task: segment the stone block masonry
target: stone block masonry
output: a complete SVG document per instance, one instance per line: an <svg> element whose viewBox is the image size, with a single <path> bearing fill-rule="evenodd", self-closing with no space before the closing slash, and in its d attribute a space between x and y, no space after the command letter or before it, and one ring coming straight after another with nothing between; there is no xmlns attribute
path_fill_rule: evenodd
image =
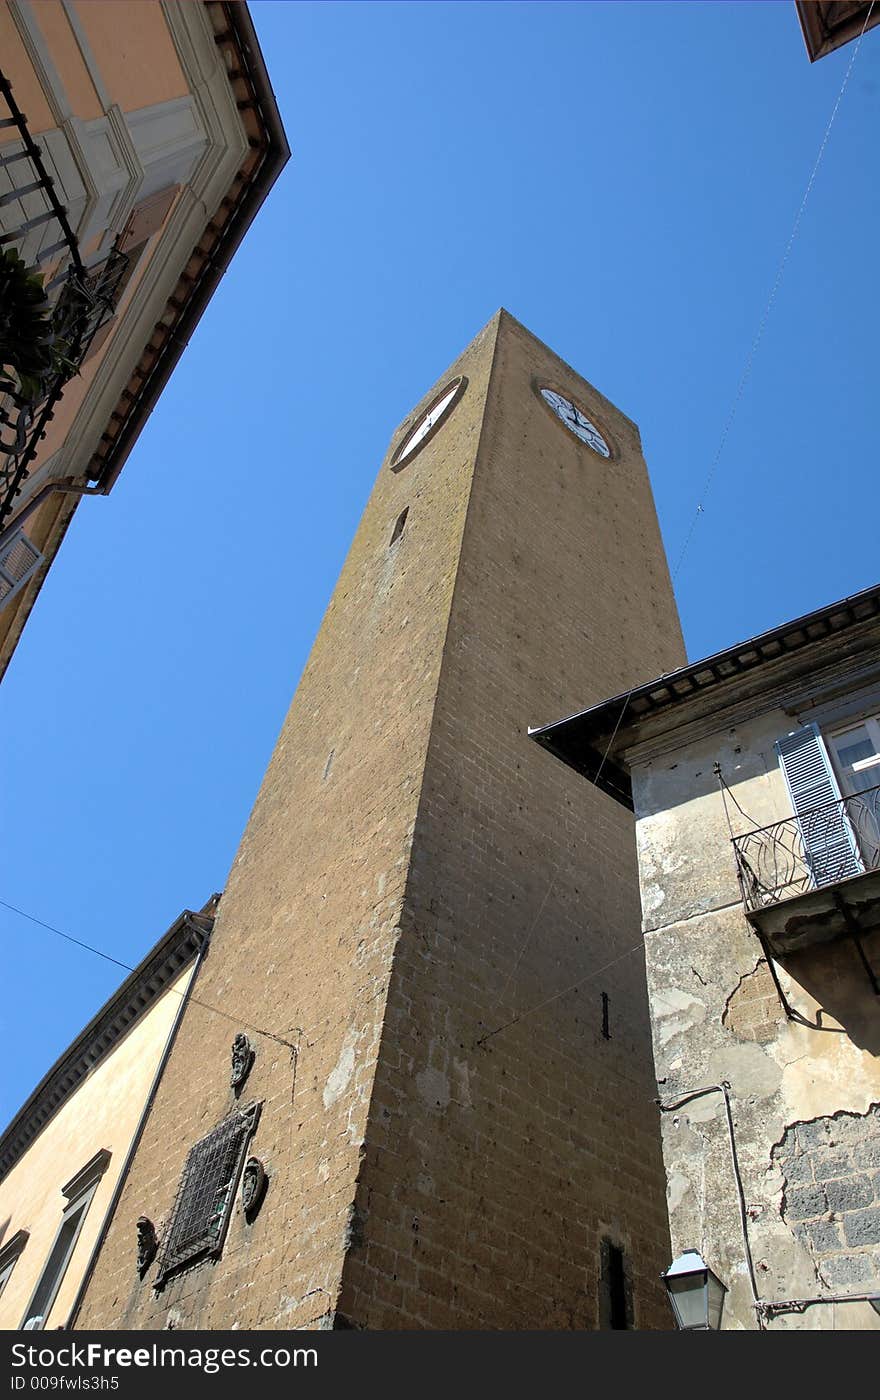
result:
<svg viewBox="0 0 880 1400"><path fill-rule="evenodd" d="M245 1094L264 1105L251 1150L265 1162L270 1186L253 1219L235 1206L221 1259L180 1271L160 1293L134 1273L135 1219L167 1220L188 1148L234 1107L227 1069L235 1027L192 1003L186 1014L78 1320L78 1327L153 1327L592 1328L604 1319L602 1247L622 1250L630 1319L639 1328L671 1325L658 1277L669 1256L631 817L527 740L527 726L587 704L683 660L682 643L637 429L625 416L503 311L479 335L395 433L301 681L234 863L195 997L273 1031L291 1045L260 1039ZM610 462L573 437L539 397L542 384L573 397L613 444ZM395 450L455 375L468 382L454 409L399 470L391 470ZM607 996L612 1038L603 1036L603 991Z"/></svg>
<svg viewBox="0 0 880 1400"><path fill-rule="evenodd" d="M775 1164L781 1169L785 1182L781 1213L798 1240L808 1248L816 1264L818 1278L831 1290L858 1292L880 1291L880 1104L873 1105L865 1115L844 1112L791 1126L771 1153Z"/></svg>

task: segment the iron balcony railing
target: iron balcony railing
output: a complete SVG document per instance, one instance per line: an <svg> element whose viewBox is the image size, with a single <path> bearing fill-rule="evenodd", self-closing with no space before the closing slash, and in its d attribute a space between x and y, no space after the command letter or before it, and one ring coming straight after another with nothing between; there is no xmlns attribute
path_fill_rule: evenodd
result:
<svg viewBox="0 0 880 1400"><path fill-rule="evenodd" d="M812 890L825 888L868 871L880 869L880 789L879 785L856 795L842 798L774 824L733 838L738 870L746 908L753 911L771 906Z"/></svg>
<svg viewBox="0 0 880 1400"><path fill-rule="evenodd" d="M46 267L53 275L44 285L50 319L49 342L53 350L51 361L35 386L25 387L0 364L0 530L9 515L28 475L67 381L76 374L98 329L113 313L128 265L128 256L115 250L97 266L86 268L81 261L77 240L45 164L42 151L29 132L26 118L16 104L11 83L0 71L0 129L13 129L13 137L0 136L0 254L13 247L34 272Z"/></svg>

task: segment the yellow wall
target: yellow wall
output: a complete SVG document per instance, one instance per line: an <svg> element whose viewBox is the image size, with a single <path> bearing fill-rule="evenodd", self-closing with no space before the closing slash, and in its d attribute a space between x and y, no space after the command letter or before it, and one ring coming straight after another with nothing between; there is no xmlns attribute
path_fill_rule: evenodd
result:
<svg viewBox="0 0 880 1400"><path fill-rule="evenodd" d="M89 75L74 34L60 0L42 0L34 9L34 14L66 92L75 116L86 121L103 115L103 108Z"/></svg>
<svg viewBox="0 0 880 1400"><path fill-rule="evenodd" d="M33 134L55 127L55 120L38 78L32 66L8 7L7 0L0 0L0 52L4 74L12 83L15 100L26 117ZM0 128L0 143L16 141L20 139L16 128ZM8 115L4 105L2 116Z"/></svg>
<svg viewBox="0 0 880 1400"><path fill-rule="evenodd" d="M127 112L185 95L189 89L158 0L82 0L75 6L78 19L111 101ZM41 0L34 8L34 15L75 116L85 121L101 116L104 109L94 87L74 33L60 0ZM23 44L6 0L0 0L0 50L4 70L13 83L15 96L34 135L55 127L56 121ZM15 140L17 133L3 133L0 139Z"/></svg>
<svg viewBox="0 0 880 1400"><path fill-rule="evenodd" d="M185 95L188 89L161 7L155 0L86 0L76 4L77 14L112 100L126 112Z"/></svg>
<svg viewBox="0 0 880 1400"><path fill-rule="evenodd" d="M67 1202L60 1189L102 1148L111 1151L111 1159L88 1210L64 1279L44 1325L48 1330L65 1324L117 1183L170 1030L193 971L190 965L70 1096L0 1184L0 1247L19 1230L27 1230L30 1237L0 1298L0 1329L19 1328L50 1251ZM136 1240L132 1238L132 1277L135 1270Z"/></svg>

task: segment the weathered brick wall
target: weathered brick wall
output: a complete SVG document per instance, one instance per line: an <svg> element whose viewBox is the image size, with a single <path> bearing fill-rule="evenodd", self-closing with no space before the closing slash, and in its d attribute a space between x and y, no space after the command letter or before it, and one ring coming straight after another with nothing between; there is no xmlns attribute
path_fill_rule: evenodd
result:
<svg viewBox="0 0 880 1400"><path fill-rule="evenodd" d="M400 475L382 467L270 763L229 877L209 952L194 992L199 1001L225 1010L231 1020L190 1004L78 1322L79 1327L211 1327L319 1327L334 1310L344 1252L352 1233L350 1219L391 961L397 938L412 835L495 335L490 324L442 379L466 372L469 388L449 422ZM264 1205L251 1225L236 1208L221 1261L185 1271L154 1298L155 1266L142 1284L134 1275L135 1221L143 1213L162 1224L169 1213L188 1148L236 1104L229 1083L229 1049L235 1032L250 1025L270 1029L299 1050L254 1035L257 1059L240 1102L265 1101L252 1152L264 1159L271 1178ZM408 527L393 548L389 545L396 518L409 505ZM406 420L411 425L430 401L430 393Z"/></svg>
<svg viewBox="0 0 880 1400"><path fill-rule="evenodd" d="M669 1249L643 968L632 821L617 805L533 745L526 727L573 711L682 660L682 646L638 435L634 426L510 317L501 326L415 835L402 936L397 951L358 1196L363 1242L349 1254L340 1308L351 1320L366 1326L596 1327L602 1236L623 1246L632 1275L636 1326L669 1326L670 1317L658 1280ZM576 441L535 395L544 383L570 394L594 416L616 447L610 463ZM486 1033L578 981L581 987L481 1043ZM602 990L608 993L610 1040L602 1035Z"/></svg>
<svg viewBox="0 0 880 1400"><path fill-rule="evenodd" d="M466 373L470 384L448 420L400 472L382 468L236 856L196 998L233 1014L233 1022L190 1005L77 1325L140 1327L321 1327L339 1318L357 1326L596 1326L601 1239L608 1236L626 1250L637 1326L668 1325L656 1278L668 1254L641 952L631 819L528 741L525 727L567 712L681 660L681 642L636 428L508 317L496 318L412 413L391 447L454 373ZM241 1100L265 1103L252 1151L266 1161L271 1184L252 1224L236 1208L222 1260L183 1272L158 1297L133 1274L136 1216L167 1217L188 1147L234 1106L228 1079L230 1039L249 1024L271 1029L288 1045L256 1036L257 1059ZM545 374L595 412L620 452L611 464L576 442L536 397L534 378ZM583 989L478 1045L503 1020L585 977ZM602 1037L601 991L608 993L611 1040ZM406 529L392 547L392 527L407 507Z"/></svg>

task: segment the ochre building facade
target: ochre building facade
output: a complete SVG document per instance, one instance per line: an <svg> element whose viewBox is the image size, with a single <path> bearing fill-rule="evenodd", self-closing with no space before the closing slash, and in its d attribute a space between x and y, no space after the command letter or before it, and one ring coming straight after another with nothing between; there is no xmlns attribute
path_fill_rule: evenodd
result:
<svg viewBox="0 0 880 1400"><path fill-rule="evenodd" d="M64 356L29 385L17 376L27 345L5 334L0 372L0 677L4 672L82 497L109 493L225 269L288 156L287 144L248 8L239 0L0 0L0 293L11 306L21 279L7 280L12 257L43 284L47 321Z"/></svg>

